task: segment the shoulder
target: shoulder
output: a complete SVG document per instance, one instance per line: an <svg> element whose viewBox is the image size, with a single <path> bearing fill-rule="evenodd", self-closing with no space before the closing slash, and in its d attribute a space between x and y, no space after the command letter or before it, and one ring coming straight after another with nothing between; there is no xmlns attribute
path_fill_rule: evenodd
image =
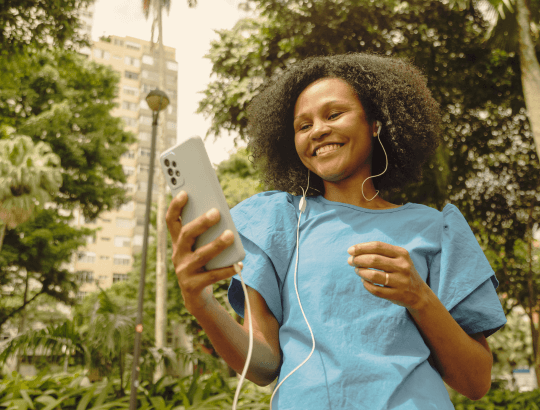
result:
<svg viewBox="0 0 540 410"><path fill-rule="evenodd" d="M296 218L296 213L295 209L298 209L298 198L286 192L273 190L259 193L241 202L231 209L231 214L236 222L246 221L244 222L252 221L254 217L258 220L264 219L269 220L286 220Z"/></svg>

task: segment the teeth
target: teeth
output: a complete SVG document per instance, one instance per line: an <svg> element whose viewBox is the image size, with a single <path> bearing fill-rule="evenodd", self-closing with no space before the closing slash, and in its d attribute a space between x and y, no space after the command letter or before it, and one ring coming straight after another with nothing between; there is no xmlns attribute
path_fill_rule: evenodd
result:
<svg viewBox="0 0 540 410"><path fill-rule="evenodd" d="M329 144L331 145L327 145L320 148L316 151L316 156L317 156L328 151L331 151L339 148L342 145L336 144Z"/></svg>

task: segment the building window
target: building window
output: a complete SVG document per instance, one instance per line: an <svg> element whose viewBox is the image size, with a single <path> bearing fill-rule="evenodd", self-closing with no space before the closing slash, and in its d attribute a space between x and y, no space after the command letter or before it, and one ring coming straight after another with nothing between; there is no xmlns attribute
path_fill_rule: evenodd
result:
<svg viewBox="0 0 540 410"><path fill-rule="evenodd" d="M167 107L167 110L168 114L172 115L174 110L174 106L171 104L170 103Z"/></svg>
<svg viewBox="0 0 540 410"><path fill-rule="evenodd" d="M138 80L138 73L136 73L129 71L126 70L125 73L125 77L129 79Z"/></svg>
<svg viewBox="0 0 540 410"><path fill-rule="evenodd" d="M79 283L93 283L94 281L94 275L92 271L81 271L77 272L77 279Z"/></svg>
<svg viewBox="0 0 540 410"><path fill-rule="evenodd" d="M146 95L147 94L152 90L156 88L148 84L143 84L141 87L141 92Z"/></svg>
<svg viewBox="0 0 540 410"><path fill-rule="evenodd" d="M134 211L134 201L129 201L129 202L120 206L120 211L125 211L129 212Z"/></svg>
<svg viewBox="0 0 540 410"><path fill-rule="evenodd" d="M110 241L110 237L101 237L101 240L104 241Z"/></svg>
<svg viewBox="0 0 540 410"><path fill-rule="evenodd" d="M121 60L123 58L121 56L117 55L113 55L113 58L117 60Z"/></svg>
<svg viewBox="0 0 540 410"><path fill-rule="evenodd" d="M137 58L132 57L128 56L125 56L124 61L124 62L126 65L130 65L136 67L140 67L140 60Z"/></svg>
<svg viewBox="0 0 540 410"><path fill-rule="evenodd" d="M119 46L123 46L124 44L123 40L115 39L114 38L113 44Z"/></svg>
<svg viewBox="0 0 540 410"><path fill-rule="evenodd" d="M131 261L131 257L130 255L120 254L115 254L114 257L113 261L114 265L130 265Z"/></svg>
<svg viewBox="0 0 540 410"><path fill-rule="evenodd" d="M143 235L139 234L134 236L133 245L136 246L142 246L143 242Z"/></svg>
<svg viewBox="0 0 540 410"><path fill-rule="evenodd" d="M176 62L168 61L167 62L167 69L174 71L178 71L178 64Z"/></svg>
<svg viewBox="0 0 540 410"><path fill-rule="evenodd" d="M109 260L110 258L110 257L105 255L101 255L100 258L100 260Z"/></svg>
<svg viewBox="0 0 540 410"><path fill-rule="evenodd" d="M141 173L148 173L149 171L149 166L147 165L139 165L138 167L138 171L139 175Z"/></svg>
<svg viewBox="0 0 540 410"><path fill-rule="evenodd" d="M137 87L125 86L123 88L123 93L127 95L138 96L139 96L139 90Z"/></svg>
<svg viewBox="0 0 540 410"><path fill-rule="evenodd" d="M149 65L154 65L154 60L152 56L147 55L143 55L142 60L143 63Z"/></svg>
<svg viewBox="0 0 540 410"><path fill-rule="evenodd" d="M79 301L83 300L90 292L88 292L78 291L76 297Z"/></svg>
<svg viewBox="0 0 540 410"><path fill-rule="evenodd" d="M91 235L92 236L87 236L86 238L87 244L93 244L97 241L96 240L95 236Z"/></svg>
<svg viewBox="0 0 540 410"><path fill-rule="evenodd" d="M137 126L137 121L135 118L127 117L123 116L122 119L126 125L126 126L135 127Z"/></svg>
<svg viewBox="0 0 540 410"><path fill-rule="evenodd" d="M143 148L140 148L139 151L139 156L145 156L149 158L150 158L151 154L151 150Z"/></svg>
<svg viewBox="0 0 540 410"><path fill-rule="evenodd" d="M129 183L124 185L124 189L126 190L126 193L131 193L135 192L136 188L136 185L134 184Z"/></svg>
<svg viewBox="0 0 540 410"><path fill-rule="evenodd" d="M144 115L141 115L139 118L139 122L144 125L152 125L152 117Z"/></svg>
<svg viewBox="0 0 540 410"><path fill-rule="evenodd" d="M126 41L126 46L128 49L139 50L141 49L141 45L140 44L128 41Z"/></svg>
<svg viewBox="0 0 540 410"><path fill-rule="evenodd" d="M126 281L128 278L128 274L117 273L113 273L113 283L119 282L122 281Z"/></svg>
<svg viewBox="0 0 540 410"><path fill-rule="evenodd" d="M127 110L134 111L138 111L138 104L137 104L133 102L123 101L122 104L122 108Z"/></svg>
<svg viewBox="0 0 540 410"><path fill-rule="evenodd" d="M116 218L116 226L120 228L127 228L129 229L134 227L135 225L135 221L134 219L120 218Z"/></svg>
<svg viewBox="0 0 540 410"><path fill-rule="evenodd" d="M134 159L135 157L135 152L133 150L129 150L120 156L123 158Z"/></svg>
<svg viewBox="0 0 540 410"><path fill-rule="evenodd" d="M96 255L94 252L83 252L79 257L79 262L82 263L95 263Z"/></svg>
<svg viewBox="0 0 540 410"><path fill-rule="evenodd" d="M130 247L131 245L131 239L130 237L122 236L115 236L115 247Z"/></svg>
<svg viewBox="0 0 540 410"><path fill-rule="evenodd" d="M108 60L110 59L110 53L107 51L99 49L94 49L94 54L95 58L98 58Z"/></svg>
<svg viewBox="0 0 540 410"><path fill-rule="evenodd" d="M151 137L151 133L147 132L139 132L139 140L142 141L150 141Z"/></svg>
<svg viewBox="0 0 540 410"><path fill-rule="evenodd" d="M125 166L124 164L123 169L124 173L127 177L128 176L134 175L135 171L135 167L129 166Z"/></svg>
<svg viewBox="0 0 540 410"><path fill-rule="evenodd" d="M159 81L159 73L154 72L146 70L142 70L141 74L143 79L148 79L152 81Z"/></svg>
<svg viewBox="0 0 540 410"><path fill-rule="evenodd" d="M107 276L105 275L100 275L98 280L100 285L104 284L106 281L107 280Z"/></svg>

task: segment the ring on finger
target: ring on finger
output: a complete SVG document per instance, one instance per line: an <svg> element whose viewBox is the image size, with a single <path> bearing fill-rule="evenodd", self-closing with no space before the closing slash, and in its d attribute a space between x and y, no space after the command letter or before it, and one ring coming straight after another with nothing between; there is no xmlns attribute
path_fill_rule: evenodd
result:
<svg viewBox="0 0 540 410"><path fill-rule="evenodd" d="M387 287L389 282L389 275L390 274L386 273L386 280L384 286Z"/></svg>

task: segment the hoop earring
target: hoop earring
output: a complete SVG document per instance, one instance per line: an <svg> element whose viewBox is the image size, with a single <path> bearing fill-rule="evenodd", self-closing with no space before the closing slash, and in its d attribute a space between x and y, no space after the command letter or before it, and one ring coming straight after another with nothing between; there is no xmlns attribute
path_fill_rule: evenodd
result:
<svg viewBox="0 0 540 410"><path fill-rule="evenodd" d="M378 138L386 158L386 166L384 171L380 174L373 176L371 176L365 179L362 185L362 193L364 197L367 201L371 201L378 195L379 191L380 190L377 190L375 195L370 199L365 198L363 187L366 181L370 178L372 178L377 177L382 175L386 172L388 165L388 160L386 152L382 143L380 140L380 132L383 126L379 126L378 131L376 137L375 135L373 136Z"/></svg>

